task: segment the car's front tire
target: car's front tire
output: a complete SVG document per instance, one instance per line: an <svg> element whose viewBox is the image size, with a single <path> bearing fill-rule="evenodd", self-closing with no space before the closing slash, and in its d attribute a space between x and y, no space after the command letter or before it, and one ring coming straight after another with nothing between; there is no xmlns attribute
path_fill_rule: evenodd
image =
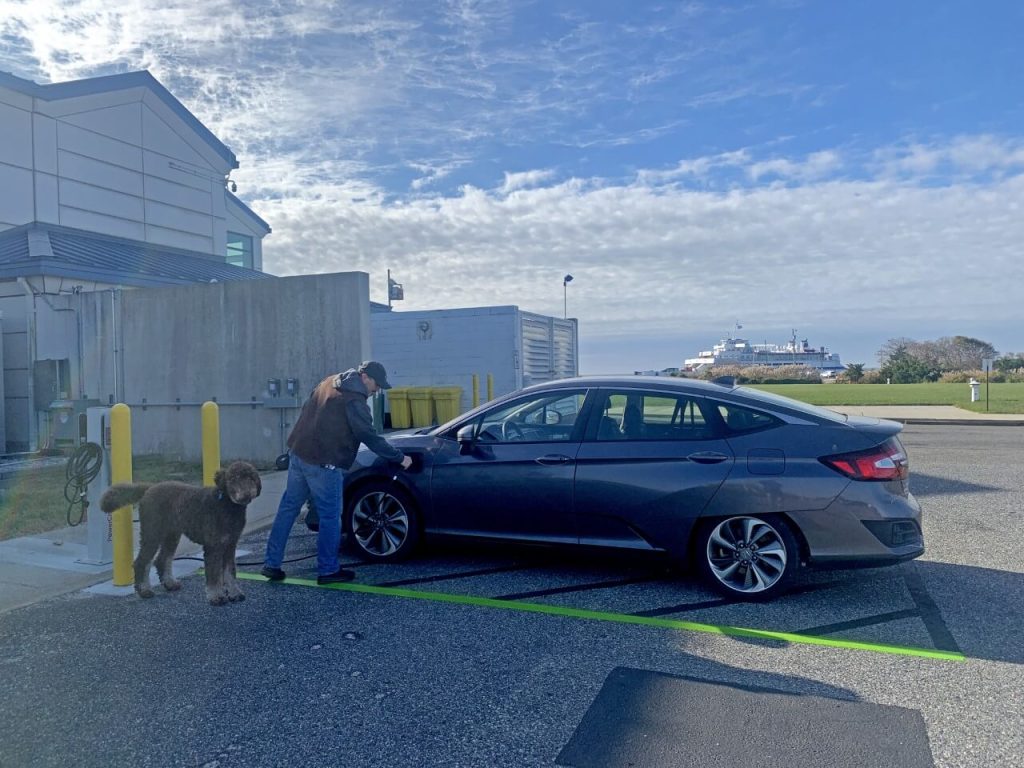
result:
<svg viewBox="0 0 1024 768"><path fill-rule="evenodd" d="M406 491L392 482L374 481L358 487L346 502L345 529L350 533L349 540L357 555L365 559L378 562L391 562L403 560L412 554L420 539L420 526L419 515L414 502Z"/></svg>
<svg viewBox="0 0 1024 768"><path fill-rule="evenodd" d="M699 568L705 580L720 593L738 600L753 601L765 601L773 599L791 588L800 569L800 552L797 540L786 521L775 516L742 515L710 520L702 525L696 541L695 554Z"/></svg>

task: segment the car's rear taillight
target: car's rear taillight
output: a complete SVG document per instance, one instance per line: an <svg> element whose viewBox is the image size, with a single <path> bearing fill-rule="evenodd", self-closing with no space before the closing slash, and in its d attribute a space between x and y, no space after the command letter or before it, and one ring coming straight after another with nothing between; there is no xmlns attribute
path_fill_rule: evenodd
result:
<svg viewBox="0 0 1024 768"><path fill-rule="evenodd" d="M880 481L903 480L907 478L909 473L909 462L901 445L896 438L890 438L881 444L866 450L821 457L819 461L854 480L865 481Z"/></svg>

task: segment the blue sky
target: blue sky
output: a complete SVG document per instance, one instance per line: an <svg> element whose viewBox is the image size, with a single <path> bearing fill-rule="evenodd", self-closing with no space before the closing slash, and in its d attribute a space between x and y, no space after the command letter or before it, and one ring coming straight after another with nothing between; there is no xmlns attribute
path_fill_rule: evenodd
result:
<svg viewBox="0 0 1024 768"><path fill-rule="evenodd" d="M238 155L238 195L273 226L264 244L266 270L278 274L363 270L371 275L371 299L386 301L386 269L405 285L404 310L514 303L529 311L562 316L564 274L574 274L567 298L569 315L579 318L582 372L617 372L675 366L741 323L751 340L785 342L792 333L870 367L884 341L899 335L924 340L959 334L981 337L1003 352L1024 351L1024 311L1017 293L1024 277L1024 96L1020 50L1024 5L1016 2L596 2L592 0L407 2L98 0L0 0L0 69L44 84L146 68Z"/></svg>

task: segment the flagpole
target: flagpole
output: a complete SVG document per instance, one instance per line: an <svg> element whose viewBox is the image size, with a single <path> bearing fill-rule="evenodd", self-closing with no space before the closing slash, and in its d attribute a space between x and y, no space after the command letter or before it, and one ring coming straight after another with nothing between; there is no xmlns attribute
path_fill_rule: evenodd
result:
<svg viewBox="0 0 1024 768"><path fill-rule="evenodd" d="M387 271L387 287L388 305L389 311L392 307L391 292L391 277L390 268Z"/></svg>

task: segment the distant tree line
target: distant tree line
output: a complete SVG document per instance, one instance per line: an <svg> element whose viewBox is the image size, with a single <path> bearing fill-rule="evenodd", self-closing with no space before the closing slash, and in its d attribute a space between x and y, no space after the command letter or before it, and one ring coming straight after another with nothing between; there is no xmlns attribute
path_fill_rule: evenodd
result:
<svg viewBox="0 0 1024 768"><path fill-rule="evenodd" d="M981 371L983 358L997 358L998 352L991 343L971 337L958 335L931 341L918 341L904 337L890 339L881 348L878 353L880 379L894 383L911 383L941 380L946 373Z"/></svg>
<svg viewBox="0 0 1024 768"><path fill-rule="evenodd" d="M919 341L903 337L888 340L878 352L879 369L866 371L863 364L850 364L840 376L840 380L867 383L913 383L935 381L950 383L966 382L973 378L979 379L984 376L983 359L993 359L993 369L989 376L990 381L1024 381L1024 353L1009 353L1001 356L991 343L967 336L951 336L932 341Z"/></svg>

